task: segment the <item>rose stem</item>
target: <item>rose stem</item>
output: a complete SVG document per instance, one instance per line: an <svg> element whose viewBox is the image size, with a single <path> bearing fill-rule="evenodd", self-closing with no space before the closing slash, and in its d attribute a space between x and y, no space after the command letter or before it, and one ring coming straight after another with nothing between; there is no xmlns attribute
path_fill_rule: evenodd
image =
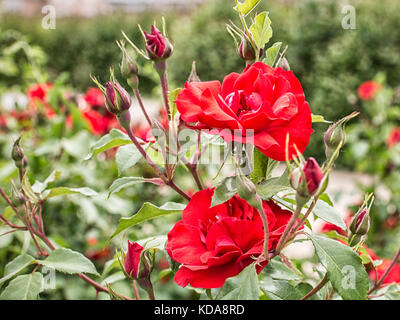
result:
<svg viewBox="0 0 400 320"><path fill-rule="evenodd" d="M386 270L382 277L380 278L368 292L368 294L369 294L380 287L385 279L388 275L397 262L398 258L399 260L400 252L400 248L399 248L390 265Z"/></svg>
<svg viewBox="0 0 400 320"><path fill-rule="evenodd" d="M134 91L134 95L135 95L138 101L140 107L151 129L152 126L152 123L150 118L146 110L142 99L138 88L137 87Z"/></svg>
<svg viewBox="0 0 400 320"><path fill-rule="evenodd" d="M292 216L289 222L284 231L284 232L279 241L275 251L275 255L278 255L283 248L290 233L292 228L293 227L301 212L302 206L297 206L295 212Z"/></svg>
<svg viewBox="0 0 400 320"><path fill-rule="evenodd" d="M136 284L136 280L133 280L132 283L132 285L134 293L136 300L141 300L140 297L138 289Z"/></svg>
<svg viewBox="0 0 400 320"><path fill-rule="evenodd" d="M324 277L319 284L315 287L307 294L303 297L302 296L301 300L306 300L312 296L320 290L328 281L328 277L326 273Z"/></svg>
<svg viewBox="0 0 400 320"><path fill-rule="evenodd" d="M267 218L265 213L262 207L262 203L260 200L261 206L261 210L260 216L261 216L264 227L264 256L267 262L269 259L268 251L269 239L269 227Z"/></svg>
<svg viewBox="0 0 400 320"><path fill-rule="evenodd" d="M162 93L164 101L164 104L167 112L168 120L171 120L171 113L170 108L168 95L169 91L168 84L167 73L166 69L165 70L164 72L159 74L160 78L161 85L162 89ZM165 69L166 68L166 66L166 64L165 63Z"/></svg>

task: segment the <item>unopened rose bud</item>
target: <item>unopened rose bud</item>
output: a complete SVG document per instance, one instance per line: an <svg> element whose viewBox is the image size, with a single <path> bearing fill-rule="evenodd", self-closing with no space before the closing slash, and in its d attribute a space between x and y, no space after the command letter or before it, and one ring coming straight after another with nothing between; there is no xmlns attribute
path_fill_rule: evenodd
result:
<svg viewBox="0 0 400 320"><path fill-rule="evenodd" d="M247 201L250 205L256 208L260 209L261 205L261 200L257 194L256 187L254 183L247 177L244 175L237 175L236 178L236 182L238 193L238 194L242 199Z"/></svg>
<svg viewBox="0 0 400 320"><path fill-rule="evenodd" d="M344 145L346 139L345 126L347 122L359 114L358 112L355 112L343 118L329 127L324 136L324 142L326 147L326 151L325 151L327 159L331 159L338 147Z"/></svg>
<svg viewBox="0 0 400 320"><path fill-rule="evenodd" d="M247 36L243 36L241 40L241 42L237 50L238 50L238 53L241 58L246 61L254 61L256 58L256 52L253 46Z"/></svg>
<svg viewBox="0 0 400 320"><path fill-rule="evenodd" d="M168 38L164 35L153 25L150 33L144 32L146 43L146 50L149 58L154 61L164 60L168 58L172 55L173 51L173 47Z"/></svg>
<svg viewBox="0 0 400 320"><path fill-rule="evenodd" d="M370 220L369 213L367 208L363 208L360 212L356 214L350 226L350 232L351 230L352 234L365 235L368 233L370 226Z"/></svg>
<svg viewBox="0 0 400 320"><path fill-rule="evenodd" d="M125 256L124 265L125 270L128 275L133 279L140 279L149 277L153 266L150 261L147 257L145 252L143 252L143 247L137 243L135 243L128 241L128 250Z"/></svg>
<svg viewBox="0 0 400 320"><path fill-rule="evenodd" d="M12 150L11 156L12 158L15 162L19 162L23 160L24 156L24 153L22 148L20 145L20 141L21 137L19 137L14 143Z"/></svg>
<svg viewBox="0 0 400 320"><path fill-rule="evenodd" d="M120 66L121 73L123 77L127 80L128 84L134 89L136 89L137 88L139 83L138 74L139 69L137 64L131 56L127 52L123 41L120 42L122 43L118 43L122 52L122 60Z"/></svg>
<svg viewBox="0 0 400 320"><path fill-rule="evenodd" d="M105 86L105 103L108 110L112 113L118 115L124 111L129 110L132 103L132 99L128 92L118 83L109 81Z"/></svg>
<svg viewBox="0 0 400 320"><path fill-rule="evenodd" d="M298 196L302 198L309 198L317 192L324 177L324 175L318 163L314 158L309 157L301 170L298 168L293 171L290 178L290 182L292 186L296 191Z"/></svg>

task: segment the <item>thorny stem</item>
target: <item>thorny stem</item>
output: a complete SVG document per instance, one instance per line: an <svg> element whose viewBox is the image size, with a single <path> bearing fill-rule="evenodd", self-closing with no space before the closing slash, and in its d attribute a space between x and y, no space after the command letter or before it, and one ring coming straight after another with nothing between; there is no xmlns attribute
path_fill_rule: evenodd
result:
<svg viewBox="0 0 400 320"><path fill-rule="evenodd" d="M134 293L136 300L141 300L138 289L136 284L136 280L133 280L132 283L132 285Z"/></svg>
<svg viewBox="0 0 400 320"><path fill-rule="evenodd" d="M134 93L138 101L140 107L150 127L152 127L152 123L150 118L146 110L142 99L138 88L137 87L134 91Z"/></svg>
<svg viewBox="0 0 400 320"><path fill-rule="evenodd" d="M275 255L278 255L283 248L287 241L288 237L289 236L294 225L298 218L301 213L302 206L297 206L295 212L292 216L287 225L278 243L275 251Z"/></svg>
<svg viewBox="0 0 400 320"><path fill-rule="evenodd" d="M263 223L264 229L264 248L263 246L264 252L264 257L267 262L269 259L268 251L269 239L269 227L267 218L265 213L262 207L262 204L261 204L260 213L261 218ZM260 202L261 203L261 200Z"/></svg>
<svg viewBox="0 0 400 320"><path fill-rule="evenodd" d="M169 121L171 120L171 113L170 109L168 93L169 93L168 83L166 70L161 74L160 75L160 79L162 91L163 99L164 99L164 103Z"/></svg>
<svg viewBox="0 0 400 320"><path fill-rule="evenodd" d="M319 283L308 293L303 297L302 296L301 300L306 300L312 296L316 293L321 289L322 289L327 282L328 282L328 277L326 273L323 279L322 279L320 283Z"/></svg>
<svg viewBox="0 0 400 320"><path fill-rule="evenodd" d="M391 263L383 275L374 285L368 292L368 294L372 293L372 292L380 287L385 279L393 268L397 262L400 256L400 248L399 248Z"/></svg>
<svg viewBox="0 0 400 320"><path fill-rule="evenodd" d="M35 236L35 235L39 237L51 250L55 250L55 247L45 234L42 227L40 231L35 229L28 219L22 219L21 215L19 214L18 209L14 206L12 202L5 192L0 188L0 194L10 206L16 213L21 221L26 225L25 227L17 226L5 221L9 221L1 215L0 216L4 222L14 229L10 231L24 230L28 230L38 250L40 255L48 256L48 253L41 248ZM96 290L96 292L105 292L109 293L109 290L87 276L81 273L76 275L81 278L88 283L93 286ZM118 294L122 298L126 300L132 300L131 298ZM25 208L28 210L28 207Z"/></svg>

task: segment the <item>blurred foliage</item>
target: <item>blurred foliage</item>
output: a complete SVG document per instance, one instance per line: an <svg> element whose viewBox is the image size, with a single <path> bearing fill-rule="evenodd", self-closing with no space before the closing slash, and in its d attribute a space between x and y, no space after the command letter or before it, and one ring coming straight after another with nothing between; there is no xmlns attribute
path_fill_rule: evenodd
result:
<svg viewBox="0 0 400 320"><path fill-rule="evenodd" d="M400 175L400 135L395 132L400 133L400 87L392 88L386 84L386 76L382 73L378 73L373 80L380 88L370 100L356 99L353 104L354 108L364 110L358 122L349 125L347 129L347 151L344 155L344 164L353 163L357 171L370 174L372 179L371 183L359 186L362 191L375 194L375 199L370 216L372 220L371 229L368 238L368 244L373 247L384 256L391 257L400 246L400 187L399 183Z"/></svg>

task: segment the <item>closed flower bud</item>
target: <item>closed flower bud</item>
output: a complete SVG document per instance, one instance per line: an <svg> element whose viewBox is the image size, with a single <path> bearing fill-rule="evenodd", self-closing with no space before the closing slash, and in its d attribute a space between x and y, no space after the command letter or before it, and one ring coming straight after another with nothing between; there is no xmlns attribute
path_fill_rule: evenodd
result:
<svg viewBox="0 0 400 320"><path fill-rule="evenodd" d="M318 163L314 158L310 157L307 160L301 171L298 167L292 173L290 178L290 182L293 188L297 191L297 195L302 198L309 198L316 193L319 188L324 175Z"/></svg>
<svg viewBox="0 0 400 320"><path fill-rule="evenodd" d="M120 66L120 68L122 76L128 80L135 76L137 77L138 71L139 71L137 63L133 60L131 56L129 55L124 47L121 47L122 53L122 60Z"/></svg>
<svg viewBox="0 0 400 320"><path fill-rule="evenodd" d="M112 82L108 81L105 86L105 103L108 110L112 113L117 115L129 109L132 103L132 98L128 93L118 82Z"/></svg>
<svg viewBox="0 0 400 320"><path fill-rule="evenodd" d="M20 145L20 141L21 137L19 137L14 143L12 150L11 156L14 161L16 162L20 162L22 161L24 157L24 153L22 148Z"/></svg>
<svg viewBox="0 0 400 320"><path fill-rule="evenodd" d="M125 270L128 275L133 279L140 279L144 278L149 277L150 273L151 273L152 265L146 255L146 252L143 252L143 247L137 243L135 243L128 241L128 250L125 256L124 265Z"/></svg>
<svg viewBox="0 0 400 320"><path fill-rule="evenodd" d="M261 209L262 207L260 198L258 197L255 184L247 177L244 175L237 175L236 178L236 182L237 186L238 194L242 199L247 201L250 205L258 209Z"/></svg>
<svg viewBox="0 0 400 320"><path fill-rule="evenodd" d="M339 145L344 145L346 139L345 128L346 123L360 113L355 112L343 118L329 127L324 136L324 141L326 148L326 156L328 160L333 156Z"/></svg>
<svg viewBox="0 0 400 320"><path fill-rule="evenodd" d="M370 220L369 213L367 208L363 208L360 212L356 214L350 226L350 231L354 234L361 235L365 235L368 233L370 226Z"/></svg>
<svg viewBox="0 0 400 320"><path fill-rule="evenodd" d="M241 58L246 61L254 61L256 58L256 52L250 41L247 36L243 36L240 44L238 48L238 53Z"/></svg>
<svg viewBox="0 0 400 320"><path fill-rule="evenodd" d="M172 55L173 51L173 47L168 38L164 35L153 25L150 33L144 32L146 43L146 50L149 58L154 61L163 60L167 59Z"/></svg>

